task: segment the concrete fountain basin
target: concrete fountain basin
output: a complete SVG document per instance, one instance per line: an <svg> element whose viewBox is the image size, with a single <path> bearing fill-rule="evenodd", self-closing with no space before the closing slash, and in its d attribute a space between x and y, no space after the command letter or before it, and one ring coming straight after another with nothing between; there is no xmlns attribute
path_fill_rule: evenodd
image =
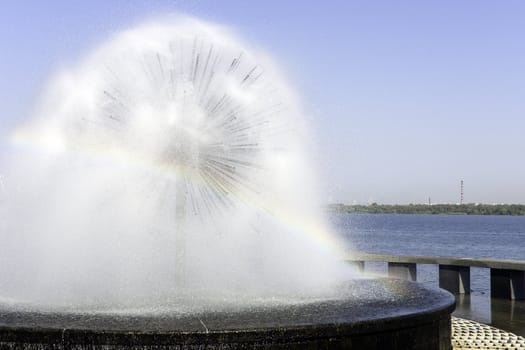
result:
<svg viewBox="0 0 525 350"><path fill-rule="evenodd" d="M385 279L364 279L350 281L340 286L337 297L305 302L274 305L270 302L252 307L180 313L167 308L163 311L147 312L104 312L98 311L48 310L13 304L0 305L0 348L13 349L120 349L124 348L143 349L244 349L248 348L277 349L450 349L450 315L454 308L454 297L446 291L426 288L416 283L401 280Z"/></svg>

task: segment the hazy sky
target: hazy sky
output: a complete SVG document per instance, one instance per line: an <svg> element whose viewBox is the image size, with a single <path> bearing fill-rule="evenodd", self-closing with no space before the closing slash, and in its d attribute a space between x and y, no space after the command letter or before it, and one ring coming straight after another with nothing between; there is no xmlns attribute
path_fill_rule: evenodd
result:
<svg viewBox="0 0 525 350"><path fill-rule="evenodd" d="M6 1L0 3L0 165L9 152L6 140L8 131L31 113L34 103L47 79L58 69L72 65L114 31L131 26L143 19L174 12L181 12L230 26L246 40L272 53L300 95L315 133L316 161L322 170L326 201L398 203L421 202L459 202L459 182L465 180L465 201L492 203L508 202L525 203L525 163L522 158L525 153L525 2L521 1L308 1L25 1Z"/></svg>

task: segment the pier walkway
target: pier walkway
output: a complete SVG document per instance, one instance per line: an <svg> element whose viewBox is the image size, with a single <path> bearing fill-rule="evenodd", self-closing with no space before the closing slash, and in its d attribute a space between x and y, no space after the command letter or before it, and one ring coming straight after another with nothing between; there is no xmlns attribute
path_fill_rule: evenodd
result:
<svg viewBox="0 0 525 350"><path fill-rule="evenodd" d="M452 345L454 350L496 350L525 350L525 338L490 326L473 321L455 317L452 317Z"/></svg>

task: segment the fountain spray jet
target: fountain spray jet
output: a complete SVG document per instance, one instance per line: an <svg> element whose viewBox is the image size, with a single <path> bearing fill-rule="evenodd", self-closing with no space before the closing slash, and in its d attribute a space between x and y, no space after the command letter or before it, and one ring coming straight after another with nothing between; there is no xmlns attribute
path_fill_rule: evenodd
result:
<svg viewBox="0 0 525 350"><path fill-rule="evenodd" d="M272 113L278 112L280 103L277 95L271 102L264 102L254 111L249 102L242 99L250 97L252 87L263 74L262 69L244 56L242 51L231 56L204 39L197 36L168 42L169 50L157 51L143 56L141 66L146 76L145 83L154 87L158 95L144 107L136 105L136 99L129 96L122 86L124 72L111 68L111 80L105 89L101 103L104 107L101 113L80 120L85 124L79 127L91 129L93 124L100 128L114 130L115 138L127 132L137 117L137 109L150 108L148 118L155 118L164 123L161 129L149 131L153 139L161 135L167 139L161 149L154 149L152 154L143 155L164 167L173 169L175 176L175 250L178 284L184 284L186 260L186 237L188 229L188 211L201 218L206 216L212 221L224 211L233 209L243 197L257 197L257 185L253 174L261 171L264 165L258 158L264 147L274 147L265 140L272 139L275 133L282 131L283 125L271 121ZM271 85L256 87L267 91L266 99L272 94Z"/></svg>

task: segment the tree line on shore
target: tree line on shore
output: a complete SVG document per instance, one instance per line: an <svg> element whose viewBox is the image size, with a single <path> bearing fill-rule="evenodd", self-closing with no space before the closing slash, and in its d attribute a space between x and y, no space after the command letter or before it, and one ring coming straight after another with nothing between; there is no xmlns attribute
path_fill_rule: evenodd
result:
<svg viewBox="0 0 525 350"><path fill-rule="evenodd" d="M405 205L393 204L395 205L373 203L369 205L357 205L335 204L329 205L329 209L336 212L355 213L386 214L440 214L463 215L504 215L521 216L525 215L525 205L521 204L477 204L472 203L466 204L409 204Z"/></svg>

